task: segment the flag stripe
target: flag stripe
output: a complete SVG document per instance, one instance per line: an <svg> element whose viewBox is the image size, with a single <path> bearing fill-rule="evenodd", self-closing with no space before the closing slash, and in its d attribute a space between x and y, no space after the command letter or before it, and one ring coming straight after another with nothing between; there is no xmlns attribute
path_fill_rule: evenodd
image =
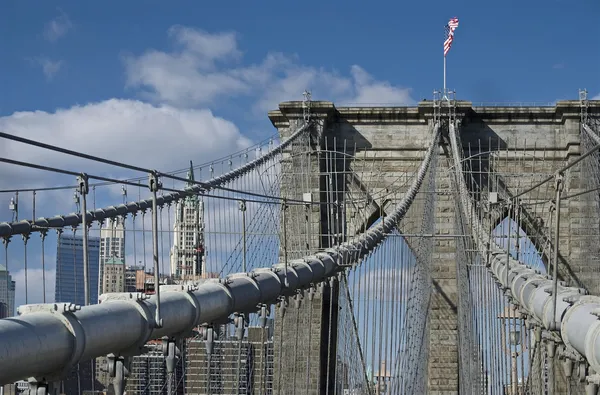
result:
<svg viewBox="0 0 600 395"><path fill-rule="evenodd" d="M458 18L454 17L456 18L451 18L445 27L445 31L444 52L444 56L446 56L450 49L452 45L454 37L454 32L457 27L458 27L459 23Z"/></svg>

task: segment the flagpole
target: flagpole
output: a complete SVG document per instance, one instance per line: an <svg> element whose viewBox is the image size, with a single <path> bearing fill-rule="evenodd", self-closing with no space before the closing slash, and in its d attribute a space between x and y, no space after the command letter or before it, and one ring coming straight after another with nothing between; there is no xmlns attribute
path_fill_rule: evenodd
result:
<svg viewBox="0 0 600 395"><path fill-rule="evenodd" d="M446 57L444 54L443 72L443 97L441 98L445 99L447 98L446 91Z"/></svg>

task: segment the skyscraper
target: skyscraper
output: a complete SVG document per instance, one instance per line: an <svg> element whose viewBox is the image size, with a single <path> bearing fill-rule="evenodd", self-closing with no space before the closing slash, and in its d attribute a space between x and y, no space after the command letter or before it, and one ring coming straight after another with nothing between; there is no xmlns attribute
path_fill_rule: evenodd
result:
<svg viewBox="0 0 600 395"><path fill-rule="evenodd" d="M55 298L55 302L70 302L81 305L85 304L84 292L83 261L83 237L63 234L58 238L57 246ZM94 304L98 303L98 297L97 293L98 285L100 238L94 237L89 237L88 249L89 275L90 303Z"/></svg>
<svg viewBox="0 0 600 395"><path fill-rule="evenodd" d="M106 293L125 292L125 267L124 262L120 259L111 258L106 260L104 265L102 282L104 288L102 293Z"/></svg>
<svg viewBox="0 0 600 395"><path fill-rule="evenodd" d="M104 285L104 270L106 262L110 260L120 260L123 264L123 272L125 272L125 233L124 222L122 218L107 219L104 227L100 231L100 252L98 277L99 281L97 291L98 289L98 295L108 292L116 292L114 291L109 291ZM110 287L109 288L114 289L114 287ZM124 292L122 290L118 292Z"/></svg>
<svg viewBox="0 0 600 395"><path fill-rule="evenodd" d="M4 265L0 265L0 318L10 317L14 316L15 310L15 281L12 280L12 277Z"/></svg>
<svg viewBox="0 0 600 395"><path fill-rule="evenodd" d="M199 279L203 272L204 244L203 202L199 200L197 195L192 195L177 203L174 227L174 243L171 250L171 273L175 279L182 280ZM190 168L187 175L188 182L185 187L185 190L190 190L194 185L194 173L192 162L190 162Z"/></svg>

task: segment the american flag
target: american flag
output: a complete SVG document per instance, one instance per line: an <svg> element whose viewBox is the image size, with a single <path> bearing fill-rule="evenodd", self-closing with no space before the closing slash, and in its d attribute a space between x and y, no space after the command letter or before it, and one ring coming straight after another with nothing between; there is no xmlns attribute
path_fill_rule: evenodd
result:
<svg viewBox="0 0 600 395"><path fill-rule="evenodd" d="M444 56L446 56L450 49L453 41L455 28L456 29L458 26L459 22L458 18L454 17L456 18L451 18L447 25L445 27L445 31L444 52Z"/></svg>

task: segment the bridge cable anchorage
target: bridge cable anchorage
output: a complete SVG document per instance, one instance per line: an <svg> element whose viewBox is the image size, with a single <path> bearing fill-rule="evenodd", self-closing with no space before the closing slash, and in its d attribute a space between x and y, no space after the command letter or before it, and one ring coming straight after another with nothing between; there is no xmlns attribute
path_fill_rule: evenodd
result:
<svg viewBox="0 0 600 395"><path fill-rule="evenodd" d="M65 372L78 363L111 353L115 355L129 355L149 340L186 333L202 323L222 322L235 312L247 314L256 311L256 306L260 303L270 304L277 300L281 301L280 308L285 311L288 297L298 290L309 287L313 284L323 284L328 278L337 276L344 267L337 264L347 265L354 260L361 261L381 243L389 232L396 228L413 202L423 183L437 149L440 136L440 126L436 123L430 144L416 174L393 211L386 216L386 221L373 226L358 237L315 255L305 256L303 264L278 264L269 269L254 269L249 277L246 273L231 274L226 281L207 281L192 289L185 289L165 287L163 292L168 293L168 303L160 303L160 314L169 317L158 329L151 314L158 311L160 283L156 283L157 295L142 298L129 294L105 294L102 303L83 307L78 311L58 314L43 310L26 310L20 316L0 320L0 384L13 382L26 377L49 377L58 372ZM160 188L157 174L153 171L149 176L149 185L154 195ZM114 371L124 378L126 367L124 361L119 358ZM35 353L25 353L24 348L32 344L39 345ZM98 336L97 322L103 322L103 336ZM284 279L289 274L289 287L283 287ZM157 231L156 209L153 222ZM155 208L161 198L156 196L156 203ZM280 273L287 267L288 273ZM77 335L72 332L75 327Z"/></svg>
<svg viewBox="0 0 600 395"><path fill-rule="evenodd" d="M502 254L502 250L495 242L491 242L488 249L485 242L485 232L479 219L474 215L473 204L469 195L460 165L460 154L455 126L450 124L450 140L460 198L459 203L465 217L471 219L471 228L475 245L479 251L487 251L491 254L490 271L494 279L508 289L515 303L519 305L527 315L531 316L551 338L550 340L562 342L567 349L584 357L594 371L600 372L600 333L597 329L599 324L600 310L600 296L587 296L584 289L566 286L563 282L558 282L557 291L552 293L552 281L518 261L510 257L506 266L505 263L506 256ZM556 174L560 174L582 160L581 157L563 168ZM504 273L505 267L510 271L507 285ZM598 145L583 155L587 156L597 149ZM588 382L596 379L592 376L587 376Z"/></svg>
<svg viewBox="0 0 600 395"><path fill-rule="evenodd" d="M168 203L177 201L194 193L202 193L211 189L217 189L227 182L240 177L248 173L276 156L306 132L313 124L312 120L299 128L285 141L267 153L233 170L213 178L203 183L192 186L188 191L173 191L157 198L157 205L162 206ZM39 231L42 228L55 228L71 226L78 226L81 222L81 217L77 215L68 215L32 220L18 221L18 216L10 223L0 223L0 237ZM95 210L89 213L92 221L100 222L106 219L144 211L152 207L152 200L138 200L140 201ZM1 137L40 147L60 152L106 163L104 159L83 154L16 136L0 132ZM27 163L5 158L0 158L0 162L60 173L77 177L80 173ZM138 187L138 183L97 176L88 175L87 177L112 183L128 185ZM154 171L132 166L148 174ZM170 174L158 173L159 176L174 178ZM306 202L298 202L306 205ZM114 162L116 166L119 162Z"/></svg>

